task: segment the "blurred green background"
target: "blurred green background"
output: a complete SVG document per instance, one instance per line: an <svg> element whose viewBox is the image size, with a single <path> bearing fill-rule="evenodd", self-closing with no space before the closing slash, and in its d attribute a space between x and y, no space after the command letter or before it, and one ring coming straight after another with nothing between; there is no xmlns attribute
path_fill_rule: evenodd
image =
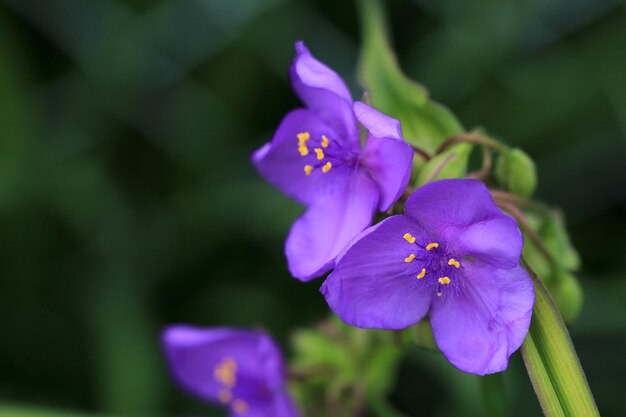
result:
<svg viewBox="0 0 626 417"><path fill-rule="evenodd" d="M157 341L161 326L174 322L267 327L286 347L290 330L311 325L328 314L318 290L321 280L304 285L289 277L281 248L289 226L302 209L259 179L248 162L250 152L268 140L285 112L299 105L286 76L295 40L304 39L315 54L345 77L357 98L362 92L355 77L359 43L358 22L354 2L266 0L0 0L0 379L0 416L220 416L225 414L182 395L167 377ZM619 0L462 0L389 1L387 5L399 59L407 74L426 85L435 99L451 107L466 127L481 126L510 144L522 147L537 161L540 183L537 197L565 210L573 241L582 256L585 306L571 333L603 417L626 415L626 262L626 7ZM484 416L477 377L461 374L437 356L419 351L405 360L391 399L408 416ZM503 379L510 416L541 415L518 354Z"/></svg>

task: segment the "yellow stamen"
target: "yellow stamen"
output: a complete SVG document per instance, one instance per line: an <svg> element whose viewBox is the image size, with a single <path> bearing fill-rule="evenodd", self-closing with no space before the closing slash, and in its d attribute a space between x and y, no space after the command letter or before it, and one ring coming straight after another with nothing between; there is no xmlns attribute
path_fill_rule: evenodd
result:
<svg viewBox="0 0 626 417"><path fill-rule="evenodd" d="M426 274L426 270L424 267L418 275L417 274L417 279L422 279Z"/></svg>
<svg viewBox="0 0 626 417"><path fill-rule="evenodd" d="M311 138L309 132L304 132L297 134L299 145L302 145Z"/></svg>
<svg viewBox="0 0 626 417"><path fill-rule="evenodd" d="M240 399L238 399L233 402L233 410L237 413L243 414L247 412L248 410L248 406L246 402Z"/></svg>
<svg viewBox="0 0 626 417"><path fill-rule="evenodd" d="M437 294L438 297L441 297L442 295L441 291L440 293L439 291Z"/></svg>
<svg viewBox="0 0 626 417"><path fill-rule="evenodd" d="M451 281L449 277L442 277L438 279L438 282L442 285L446 285L450 284Z"/></svg>
<svg viewBox="0 0 626 417"><path fill-rule="evenodd" d="M230 402L232 399L232 392L227 389L223 389L219 391L218 395L218 399L220 402L225 404Z"/></svg>
<svg viewBox="0 0 626 417"><path fill-rule="evenodd" d="M306 145L302 144L303 145L299 145L298 150L301 156L306 156L309 154L309 150Z"/></svg>
<svg viewBox="0 0 626 417"><path fill-rule="evenodd" d="M315 151L318 160L322 160L324 157L324 153L322 149L320 148L314 148L314 153Z"/></svg>
<svg viewBox="0 0 626 417"><path fill-rule="evenodd" d="M329 139L324 135L322 135L322 140L321 145L323 148L327 148L329 144Z"/></svg>
<svg viewBox="0 0 626 417"><path fill-rule="evenodd" d="M327 162L322 168L322 172L325 173L326 173L331 170L332 166L331 162Z"/></svg>
<svg viewBox="0 0 626 417"><path fill-rule="evenodd" d="M231 357L227 357L217 365L214 371L214 378L219 381L228 388L233 388L236 384L236 377L237 365L235 361Z"/></svg>
<svg viewBox="0 0 626 417"><path fill-rule="evenodd" d="M452 265L456 267L456 268L460 268L460 263L454 259L450 259L448 262L448 265Z"/></svg>
<svg viewBox="0 0 626 417"><path fill-rule="evenodd" d="M307 176L310 175L314 168L313 166L309 165L305 165L304 167L304 171Z"/></svg>
<svg viewBox="0 0 626 417"><path fill-rule="evenodd" d="M415 254L410 254L406 259L405 257L405 262L407 263L412 262L415 258L416 257Z"/></svg>
<svg viewBox="0 0 626 417"><path fill-rule="evenodd" d="M434 248L438 248L439 246L439 244L437 243L430 243L426 246L426 250L430 251L430 250Z"/></svg>
<svg viewBox="0 0 626 417"><path fill-rule="evenodd" d="M403 237L408 243L414 243L416 239L409 233L405 233Z"/></svg>

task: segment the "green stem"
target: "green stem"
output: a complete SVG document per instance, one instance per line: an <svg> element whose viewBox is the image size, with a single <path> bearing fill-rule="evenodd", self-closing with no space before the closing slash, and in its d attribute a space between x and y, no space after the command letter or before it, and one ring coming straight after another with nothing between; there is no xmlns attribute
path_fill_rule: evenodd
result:
<svg viewBox="0 0 626 417"><path fill-rule="evenodd" d="M466 142L480 144L487 147L491 148L498 152L504 151L506 147L499 142L487 136L477 133L471 132L469 133L464 133L458 134L449 138L440 145L435 154L439 154L451 146L457 143Z"/></svg>
<svg viewBox="0 0 626 417"><path fill-rule="evenodd" d="M561 316L548 291L523 258L522 263L534 280L536 298L532 320L529 332L522 346L521 351L530 379L543 411L546 417L588 417L599 416L598 410L566 327Z"/></svg>

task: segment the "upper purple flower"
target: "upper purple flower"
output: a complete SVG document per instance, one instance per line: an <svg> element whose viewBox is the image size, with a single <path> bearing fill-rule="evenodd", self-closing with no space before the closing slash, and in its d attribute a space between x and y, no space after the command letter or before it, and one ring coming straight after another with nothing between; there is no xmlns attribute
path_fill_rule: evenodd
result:
<svg viewBox="0 0 626 417"><path fill-rule="evenodd" d="M525 269L519 265L523 239L515 221L496 207L486 186L477 180L442 180L425 185L414 192L405 203L406 214L393 216L368 229L355 239L338 258L335 269L324 283L321 290L333 311L349 324L365 328L400 329L418 322L430 310L430 319L435 339L444 356L460 370L481 375L497 372L506 369L510 355L519 348L528 331L534 300L533 283Z"/></svg>
<svg viewBox="0 0 626 417"><path fill-rule="evenodd" d="M293 86L307 108L293 110L283 119L272 140L254 153L252 160L259 173L268 181L285 193L308 207L307 211L294 223L286 243L286 252L289 269L293 276L305 281L320 275L332 268L336 256L354 236L370 225L375 209L387 210L401 195L409 180L413 155L412 147L403 141L399 122L360 102L353 103L349 90L340 76L324 64L314 58L302 42L296 44L297 55L289 69ZM358 121L368 132L362 149Z"/></svg>
<svg viewBox="0 0 626 417"><path fill-rule="evenodd" d="M168 327L161 336L167 360L172 373L179 384L192 394L204 400L222 404L230 409L230 417L297 417L298 413L285 388L285 373L282 356L280 350L269 336L262 332L227 328L216 328L204 329L181 325Z"/></svg>

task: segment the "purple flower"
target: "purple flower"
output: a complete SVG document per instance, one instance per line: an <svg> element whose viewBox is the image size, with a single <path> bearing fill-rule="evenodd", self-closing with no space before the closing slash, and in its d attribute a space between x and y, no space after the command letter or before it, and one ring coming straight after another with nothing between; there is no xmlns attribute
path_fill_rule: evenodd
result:
<svg viewBox="0 0 626 417"><path fill-rule="evenodd" d="M524 241L515 221L496 207L485 184L475 180L440 180L417 189L406 202L406 214L393 216L368 229L355 239L338 258L335 269L324 283L321 290L332 310L350 325L366 328L401 329L418 322L430 309L430 319L435 339L444 356L460 370L481 375L497 372L506 369L510 355L519 348L528 330L534 301L533 283L527 272L518 264Z"/></svg>
<svg viewBox="0 0 626 417"><path fill-rule="evenodd" d="M223 404L229 408L231 417L296 417L298 413L286 390L284 365L280 350L271 338L263 332L226 328L199 328L182 325L168 327L162 334L162 340L166 357L173 375L179 385L192 394L206 401Z"/></svg>
<svg viewBox="0 0 626 417"><path fill-rule="evenodd" d="M264 178L286 194L307 206L306 212L294 223L287 240L285 248L289 269L293 276L304 281L317 277L332 268L336 256L354 236L370 225L376 208L382 211L387 210L401 195L409 180L413 155L412 147L403 141L399 122L360 102L353 103L349 90L339 75L312 56L303 43L296 43L297 54L289 70L293 86L307 108L293 110L283 119L272 140L254 153L252 160L257 170ZM360 133L357 121L367 130L365 145L361 148Z"/></svg>

